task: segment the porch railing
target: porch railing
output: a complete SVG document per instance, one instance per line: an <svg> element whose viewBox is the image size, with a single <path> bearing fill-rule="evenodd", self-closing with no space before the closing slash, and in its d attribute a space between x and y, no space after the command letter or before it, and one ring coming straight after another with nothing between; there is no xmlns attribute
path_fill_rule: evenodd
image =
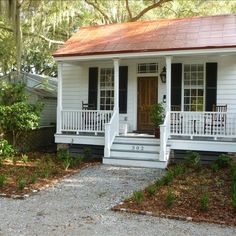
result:
<svg viewBox="0 0 236 236"><path fill-rule="evenodd" d="M61 113L61 131L64 132L77 132L75 133L83 132L104 133L105 131L105 124L109 122L112 116L113 111L88 110L62 110Z"/></svg>
<svg viewBox="0 0 236 236"><path fill-rule="evenodd" d="M104 156L106 157L110 157L110 150L113 142L115 138L115 136L119 134L119 114L117 110L115 110L110 120L110 122L105 125L105 139Z"/></svg>
<svg viewBox="0 0 236 236"><path fill-rule="evenodd" d="M170 118L170 113L168 112L167 111L164 122L161 126L160 124L160 160L163 161L167 161L166 157L167 151L167 144L170 133L169 134L170 126L170 121L169 116Z"/></svg>
<svg viewBox="0 0 236 236"><path fill-rule="evenodd" d="M221 138L229 137L231 138L236 137L236 113L222 112L170 112L170 135L185 136L190 136L191 138L195 136L213 137L214 139Z"/></svg>

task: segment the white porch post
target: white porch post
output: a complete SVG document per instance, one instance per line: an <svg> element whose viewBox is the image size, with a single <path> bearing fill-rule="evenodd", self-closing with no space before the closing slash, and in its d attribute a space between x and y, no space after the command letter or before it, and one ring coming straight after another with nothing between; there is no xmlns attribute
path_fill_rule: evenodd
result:
<svg viewBox="0 0 236 236"><path fill-rule="evenodd" d="M171 64L172 58L171 56L167 56L166 59L166 110L167 112L171 111Z"/></svg>
<svg viewBox="0 0 236 236"><path fill-rule="evenodd" d="M114 110L118 111L119 114L119 59L113 59L114 67Z"/></svg>
<svg viewBox="0 0 236 236"><path fill-rule="evenodd" d="M58 62L58 79L57 96L57 134L61 134L61 121L62 105L62 69L63 65L62 62Z"/></svg>

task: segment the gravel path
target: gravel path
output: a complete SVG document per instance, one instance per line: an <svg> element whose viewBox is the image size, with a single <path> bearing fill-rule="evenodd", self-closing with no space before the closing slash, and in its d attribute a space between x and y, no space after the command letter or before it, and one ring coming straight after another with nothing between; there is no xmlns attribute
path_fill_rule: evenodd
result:
<svg viewBox="0 0 236 236"><path fill-rule="evenodd" d="M114 236L119 235L160 235L186 236L190 235L199 236L211 235L213 236L236 235L236 228L230 227L225 227L216 225L191 223L148 216L144 216L125 213L114 212L109 209L133 191L143 187L155 178L159 177L163 172L159 170L135 168L128 168L114 167L101 165L87 168L52 188L43 191L25 200L16 200L0 198L0 235L44 235L42 236L51 235L77 235L81 236L88 235Z"/></svg>

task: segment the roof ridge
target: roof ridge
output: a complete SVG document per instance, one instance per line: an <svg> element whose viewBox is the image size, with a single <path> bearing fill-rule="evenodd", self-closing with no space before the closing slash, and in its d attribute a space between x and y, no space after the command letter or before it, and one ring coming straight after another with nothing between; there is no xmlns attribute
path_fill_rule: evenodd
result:
<svg viewBox="0 0 236 236"><path fill-rule="evenodd" d="M86 26L82 26L77 29L97 28L104 27L108 27L116 25L123 25L132 24L147 23L159 21L177 21L187 19L185 20L189 19L206 18L218 17L227 16L235 16L236 14L236 13L232 13L228 14L220 14L216 15L198 16L183 17L177 18L160 18L147 20L143 20L132 22L119 22L108 24Z"/></svg>

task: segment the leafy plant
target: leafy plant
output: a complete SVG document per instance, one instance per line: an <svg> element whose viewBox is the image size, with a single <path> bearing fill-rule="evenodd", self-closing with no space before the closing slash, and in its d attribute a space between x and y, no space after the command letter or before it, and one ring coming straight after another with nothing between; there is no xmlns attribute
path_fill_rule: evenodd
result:
<svg viewBox="0 0 236 236"><path fill-rule="evenodd" d="M144 199L144 195L142 191L136 191L133 193L133 197L136 203L141 203Z"/></svg>
<svg viewBox="0 0 236 236"><path fill-rule="evenodd" d="M185 165L179 164L175 166L172 171L173 171L173 175L176 176L183 174L186 172L186 167L184 166Z"/></svg>
<svg viewBox="0 0 236 236"><path fill-rule="evenodd" d="M209 196L207 192L204 192L200 197L200 210L204 212L207 211L208 211L209 205Z"/></svg>
<svg viewBox="0 0 236 236"><path fill-rule="evenodd" d="M147 190L148 194L150 195L154 195L156 193L157 189L158 188L154 185L152 185L148 187Z"/></svg>
<svg viewBox="0 0 236 236"><path fill-rule="evenodd" d="M215 162L219 167L220 168L226 168L230 166L232 162L232 158L225 154L221 154L215 161Z"/></svg>
<svg viewBox="0 0 236 236"><path fill-rule="evenodd" d="M231 165L230 172L230 174L232 181L236 181L236 165Z"/></svg>
<svg viewBox="0 0 236 236"><path fill-rule="evenodd" d="M216 187L220 188L221 187L224 185L224 180L220 179L221 178L217 177L214 179Z"/></svg>
<svg viewBox="0 0 236 236"><path fill-rule="evenodd" d="M168 206L168 208L172 206L175 200L175 196L173 192L169 189L165 197L165 204L167 208Z"/></svg>
<svg viewBox="0 0 236 236"><path fill-rule="evenodd" d="M162 177L162 184L165 185L170 185L173 181L174 175L173 171L169 170L165 175L165 176Z"/></svg>
<svg viewBox="0 0 236 236"><path fill-rule="evenodd" d="M160 125L163 124L164 120L164 114L165 110L162 103L159 103L152 105L150 111L150 117L151 121L155 127L155 128L159 128Z"/></svg>
<svg viewBox="0 0 236 236"><path fill-rule="evenodd" d="M200 161L200 157L199 153L191 151L189 152L187 152L187 154L185 158L185 164L190 167L197 168L197 169L200 168L201 164Z"/></svg>
<svg viewBox="0 0 236 236"><path fill-rule="evenodd" d="M6 180L6 176L2 174L0 174L0 187L3 187L4 183L5 185Z"/></svg>
<svg viewBox="0 0 236 236"><path fill-rule="evenodd" d="M19 190L23 190L25 187L27 183L26 179L24 178L20 178L17 183L17 184Z"/></svg>
<svg viewBox="0 0 236 236"><path fill-rule="evenodd" d="M21 160L25 165L28 161L28 156L26 154L22 154Z"/></svg>
<svg viewBox="0 0 236 236"><path fill-rule="evenodd" d="M216 172L220 169L217 163L212 163L210 167L211 167L212 171L215 173Z"/></svg>
<svg viewBox="0 0 236 236"><path fill-rule="evenodd" d="M1 140L0 141L0 156L2 156L4 158L10 157L16 154L16 151L13 146L9 144L7 140L3 139Z"/></svg>
<svg viewBox="0 0 236 236"><path fill-rule="evenodd" d="M84 159L84 157L80 155L77 155L76 159L75 157L74 159L74 163L71 164L75 165L80 165Z"/></svg>
<svg viewBox="0 0 236 236"><path fill-rule="evenodd" d="M38 178L37 174L33 174L31 177L30 181L33 185L34 184L37 182Z"/></svg>

